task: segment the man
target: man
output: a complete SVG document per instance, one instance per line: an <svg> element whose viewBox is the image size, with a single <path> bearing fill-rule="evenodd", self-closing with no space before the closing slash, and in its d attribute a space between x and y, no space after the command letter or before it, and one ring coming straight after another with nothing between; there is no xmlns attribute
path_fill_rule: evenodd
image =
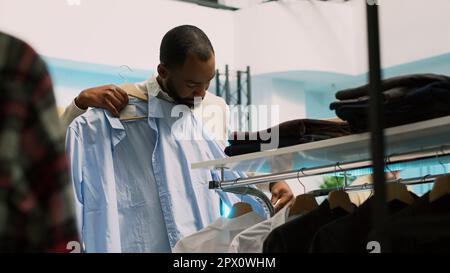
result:
<svg viewBox="0 0 450 273"><path fill-rule="evenodd" d="M57 114L51 81L44 62L32 48L24 42L0 32L0 252L66 252L73 247L77 250L78 235L75 223L75 217L66 161L64 150L64 143Z"/></svg>
<svg viewBox="0 0 450 273"><path fill-rule="evenodd" d="M222 124L221 129L213 135L219 140L226 140L228 122L225 114L230 110L223 99L207 91L210 81L214 78L215 66L215 58L213 46L207 36L199 29L193 26L180 26L169 31L161 43L160 54L160 63L157 69L158 76L141 83L136 84L137 88L143 92L155 96L159 95L173 102L193 107L195 97L201 98L203 108L215 106L221 109L222 113L212 117L214 124ZM114 85L106 85L83 90L66 109L61 118L67 128L72 120L85 112L90 107L96 107L109 110L113 115L118 117L121 111L128 103L127 93L119 87ZM291 190L285 182L270 183L269 189L272 195L272 202L277 212L292 200L293 195ZM196 52L186 52L179 49L188 47L186 36L194 35L195 40L201 43ZM193 74L192 71L202 71L199 75ZM197 110L193 110L197 116L202 115ZM156 84L159 88L149 88ZM184 46L175 46L180 44Z"/></svg>

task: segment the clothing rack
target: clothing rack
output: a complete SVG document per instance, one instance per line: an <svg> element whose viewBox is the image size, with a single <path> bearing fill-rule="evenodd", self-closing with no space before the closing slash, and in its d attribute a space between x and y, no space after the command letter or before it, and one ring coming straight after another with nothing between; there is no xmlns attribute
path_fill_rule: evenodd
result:
<svg viewBox="0 0 450 273"><path fill-rule="evenodd" d="M416 142L419 150L401 154L392 154L386 158L385 150L396 150L395 145L403 146L399 139L411 139L405 136L399 137L388 128L386 136L384 129L384 118L383 99L381 88L382 71L381 67L378 10L378 3L366 3L369 76L369 91L370 101L368 123L370 127L369 141L365 147L369 147L370 153L366 155L365 148L361 149L361 139L358 148L364 156L355 161L337 162L332 165L323 165L317 166L317 160L310 165L315 166L310 168L302 168L293 170L231 180L224 180L224 170L228 168L234 169L237 162L241 161L244 168L252 165L246 163L252 160L266 160L270 161L269 157L276 161L277 156L290 155L300 155L301 160L309 160L302 153L323 156L326 161L328 153L312 151L317 147L296 148L289 151L281 149L277 154L267 150L256 156L241 156L235 160L218 160L199 164L194 168L201 168L213 166L221 171L220 181L210 181L209 188L224 190L261 183L267 183L318 175L322 175L344 171L349 171L366 168L373 168L373 184L354 186L345 186L343 190L352 191L374 189L374 194L372 220L372 229L380 230L387 217L386 190L386 183L399 182L408 185L414 185L433 182L437 176L428 176L410 179L385 181L385 170L389 171L389 165L427 159L436 158L441 165L443 165L438 157L450 155L449 147L439 145L450 143L446 135L440 135L439 130L444 127L448 128L448 123L438 130L432 132L438 134L433 143ZM327 195L332 189L313 191L309 193L317 196ZM383 252L389 252L389 243L387 240L383 246ZM326 143L331 149L332 153L336 151L336 146ZM336 160L328 161L334 163Z"/></svg>
<svg viewBox="0 0 450 273"><path fill-rule="evenodd" d="M222 171L221 181L210 181L209 186L210 189L224 189L249 185L274 182L285 180L319 175L323 175L340 171L348 171L371 167L373 162L370 159L361 161L342 163L337 162L336 164L313 168L305 168L293 171L256 176L248 178L240 178L232 180L223 180L223 168ZM414 161L421 159L436 158L436 157L450 155L450 146L445 145L425 150L424 150L390 156L386 158L386 163L391 164L404 163ZM384 169L383 171L383 177L384 175Z"/></svg>

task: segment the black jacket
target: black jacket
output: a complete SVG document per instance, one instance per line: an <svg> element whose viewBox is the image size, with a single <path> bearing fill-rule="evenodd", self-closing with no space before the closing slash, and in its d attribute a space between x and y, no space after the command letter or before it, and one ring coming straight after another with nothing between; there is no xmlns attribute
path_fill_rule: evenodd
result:
<svg viewBox="0 0 450 273"><path fill-rule="evenodd" d="M349 214L341 208L330 210L329 203L326 199L317 209L278 227L271 232L265 241L263 247L263 253L283 253L294 252L307 253L309 249L315 233L324 225Z"/></svg>
<svg viewBox="0 0 450 273"><path fill-rule="evenodd" d="M355 210L352 214L335 221L323 227L318 231L313 240L310 251L314 253L347 253L351 252L358 253L366 253L368 252L366 248L368 242L367 238L371 230L372 224L372 214L374 198L373 196L361 206ZM407 207L408 205L398 200L394 200L388 203L388 210L391 215ZM417 199L417 195L413 197Z"/></svg>
<svg viewBox="0 0 450 273"><path fill-rule="evenodd" d="M373 230L369 235L367 240L378 241L382 247L389 244L389 249L386 249L387 252L402 253L450 253L450 195L447 195L431 203L429 201L429 194L426 194L411 206L395 214L388 218L386 224L379 230Z"/></svg>

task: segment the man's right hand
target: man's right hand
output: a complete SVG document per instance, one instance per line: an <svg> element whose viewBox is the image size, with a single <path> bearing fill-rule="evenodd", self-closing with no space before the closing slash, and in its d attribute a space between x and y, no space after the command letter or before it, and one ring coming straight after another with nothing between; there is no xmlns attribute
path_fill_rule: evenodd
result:
<svg viewBox="0 0 450 273"><path fill-rule="evenodd" d="M122 89L117 86L113 85L104 85L106 86L101 86L87 89L82 91L75 100L75 104L82 109L86 109L89 107L95 107L109 110L113 115L117 117L120 115L120 111L128 104L128 96L126 92Z"/></svg>

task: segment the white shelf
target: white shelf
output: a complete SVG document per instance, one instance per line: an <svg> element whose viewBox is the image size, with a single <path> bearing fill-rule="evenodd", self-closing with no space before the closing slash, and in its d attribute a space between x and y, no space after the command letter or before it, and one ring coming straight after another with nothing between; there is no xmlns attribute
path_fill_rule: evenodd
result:
<svg viewBox="0 0 450 273"><path fill-rule="evenodd" d="M346 162L364 160L370 159L370 133L363 133L304 144L297 145L278 149L247 154L217 160L201 162L191 164L191 169L211 169L221 167L225 167L229 169L250 172L280 172L321 166L334 164L337 162ZM386 129L385 132L386 154L388 155L411 152L443 145L450 144L450 116L430 120Z"/></svg>

